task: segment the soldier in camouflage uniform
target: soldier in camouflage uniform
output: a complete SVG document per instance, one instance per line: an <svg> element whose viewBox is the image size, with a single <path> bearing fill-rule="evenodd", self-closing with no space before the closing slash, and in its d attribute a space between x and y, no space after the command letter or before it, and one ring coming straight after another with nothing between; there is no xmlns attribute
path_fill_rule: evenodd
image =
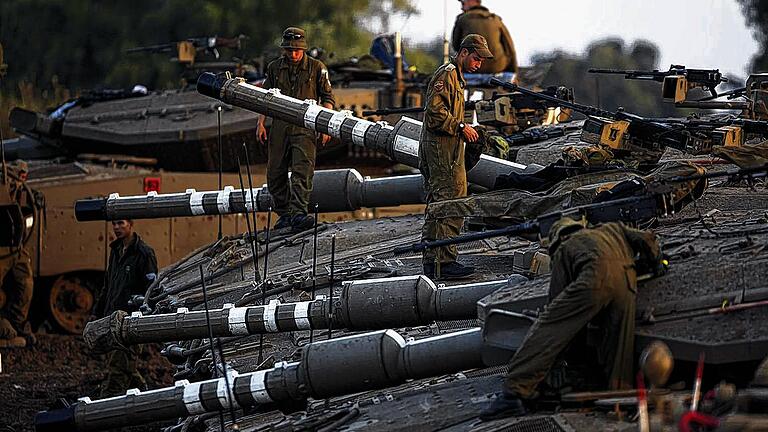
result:
<svg viewBox="0 0 768 432"><path fill-rule="evenodd" d="M518 66L515 48L509 32L500 17L490 12L487 8L482 6L480 0L461 0L463 13L457 16L452 35L452 43L454 51L458 52L460 48L460 42L469 34L479 34L486 38L488 46L494 57L483 63L477 72L484 73L514 72L517 76Z"/></svg>
<svg viewBox="0 0 768 432"><path fill-rule="evenodd" d="M274 211L280 216L274 228L285 228L290 226L296 232L313 226L314 218L307 214L315 165L316 151L316 138L315 133L305 128L289 124L281 120L274 119L269 132L267 176L268 187L274 203ZM323 63L306 55L307 45L304 29L289 27L284 31L280 46L283 50L283 55L269 64L267 68L267 77L262 87L268 89L275 88L280 90L282 94L302 100L308 99L317 101L327 108L333 108L335 103L327 69ZM263 123L264 116L260 116L257 133L260 141L267 141L267 133ZM320 138L322 146L331 138L323 134ZM288 173L290 168L291 175L289 180Z"/></svg>
<svg viewBox="0 0 768 432"><path fill-rule="evenodd" d="M34 344L35 339L27 318L33 295L33 272L30 256L25 245L19 247L0 247L0 287L7 277L6 289L7 301L0 314L0 347L21 347ZM34 218L36 193L26 186L28 167L25 161L18 161L10 168L8 173L10 200L21 206L23 216ZM24 234L26 240L29 233L27 229ZM0 193L5 193L6 189L0 189Z"/></svg>
<svg viewBox="0 0 768 432"><path fill-rule="evenodd" d="M565 217L551 227L549 252L552 259L550 287L551 301L532 326L521 346L512 358L501 395L481 414L481 418L487 420L526 413L521 400L534 398L537 386L544 378L558 356L578 333L590 322L598 325L606 333L597 350L597 362L605 367L611 389L632 388L632 377L637 281L637 273L648 271L659 272L661 260L660 246L653 232L633 229L619 223L607 223L592 229L583 228L582 223Z"/></svg>
<svg viewBox="0 0 768 432"><path fill-rule="evenodd" d="M449 63L439 67L432 77L427 88L426 106L419 150L420 170L425 178L427 189L427 203L463 197L467 195L467 184L464 160L465 156L464 141L475 142L478 138L478 133L473 127L464 123L464 72L475 72L482 64L484 60L493 57L484 38L479 35L469 35L462 41L460 49L455 58ZM424 274L431 277L446 278L463 277L473 273L473 269L457 263L457 246L447 246L424 251L423 257ZM422 233L422 240L427 241L450 238L458 235L463 223L463 218L445 218L427 212Z"/></svg>

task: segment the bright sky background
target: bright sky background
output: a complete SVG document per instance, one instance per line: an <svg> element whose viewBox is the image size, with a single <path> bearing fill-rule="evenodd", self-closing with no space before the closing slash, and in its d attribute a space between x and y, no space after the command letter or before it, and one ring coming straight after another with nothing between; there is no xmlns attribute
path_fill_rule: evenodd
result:
<svg viewBox="0 0 768 432"><path fill-rule="evenodd" d="M640 38L649 40L657 45L661 52L660 68L665 69L672 63L684 65L691 68L718 68L722 71L745 77L750 58L758 48L735 0L560 0L538 1L504 0L484 0L482 4L501 17L506 24L515 43L521 65L528 65L532 54L551 51L557 48L576 54L583 53L590 42L607 37L618 36L628 43ZM450 34L456 15L461 12L458 0L415 0L416 5L421 12L418 16L391 18L390 31L401 31L404 37L421 42L432 40L443 33L447 23L447 30Z"/></svg>

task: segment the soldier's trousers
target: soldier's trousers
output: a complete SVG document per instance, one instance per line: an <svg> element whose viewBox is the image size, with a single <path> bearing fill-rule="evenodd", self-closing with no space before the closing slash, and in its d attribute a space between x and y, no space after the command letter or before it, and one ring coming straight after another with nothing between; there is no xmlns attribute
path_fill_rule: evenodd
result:
<svg viewBox="0 0 768 432"><path fill-rule="evenodd" d="M307 213L310 194L311 194L316 155L315 135L310 131L290 125L274 119L269 134L267 173L268 188L273 201L273 211L281 216ZM289 179L289 169L291 174Z"/></svg>
<svg viewBox="0 0 768 432"><path fill-rule="evenodd" d="M146 390L146 382L143 377L139 374L137 367L138 358L143 348L139 345L129 347L128 350L119 349L111 352L108 357L107 365L108 375L101 389L101 397L109 397L124 394L127 389L137 388L141 390Z"/></svg>
<svg viewBox="0 0 768 432"><path fill-rule="evenodd" d="M31 259L25 248L17 252L7 247L0 247L0 255L5 257L0 259L0 286L7 278L9 279L5 285L6 289L6 303L2 311L2 317L6 318L17 328L26 321L31 303L33 294L33 272L31 264Z"/></svg>
<svg viewBox="0 0 768 432"><path fill-rule="evenodd" d="M590 322L598 325L604 332L604 337L598 349L598 362L605 366L611 389L631 388L632 384L632 377L636 299L635 293L624 284L617 284L610 287L590 289L573 289L573 285L567 286L547 307L532 326L522 344L511 360L509 371L505 379L505 390L515 394L522 398L529 398L534 395L538 384L543 380L560 353L566 348L571 340Z"/></svg>
<svg viewBox="0 0 768 432"><path fill-rule="evenodd" d="M441 141L427 141L422 144L421 155L423 159L420 166L427 188L427 194L426 201L428 205L433 202L465 197L467 193L467 183L464 162L464 151L462 142L453 143L452 147ZM455 237L459 235L464 219L459 217L446 218L431 214L425 211L425 219L422 231L422 241L428 241ZM456 246L452 245L427 250L423 251L423 263L428 264L437 262L443 264L455 262L458 254Z"/></svg>

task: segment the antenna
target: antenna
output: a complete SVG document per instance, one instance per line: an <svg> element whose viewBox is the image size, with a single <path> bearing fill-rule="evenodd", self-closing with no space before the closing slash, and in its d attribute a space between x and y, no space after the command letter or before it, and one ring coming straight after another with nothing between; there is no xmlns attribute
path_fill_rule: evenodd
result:
<svg viewBox="0 0 768 432"><path fill-rule="evenodd" d="M216 356L218 355L221 367L221 372L223 373L226 387L226 397L229 406L233 424L235 423L235 418L233 405L231 399L231 388L229 384L229 378L223 352L219 338L216 338L218 347L218 352L214 346L214 341L209 312L209 306L204 272L202 264L198 266L201 278L201 284L203 295L205 315L209 338L209 346L214 364L214 369L216 372ZM219 411L221 432L225 432L223 411ZM218 375L217 371L214 375Z"/></svg>
<svg viewBox="0 0 768 432"><path fill-rule="evenodd" d="M218 189L222 191L223 185L222 186L223 157L222 143L221 132L221 118L222 108L220 104L217 108L217 121L218 131L217 135L218 147ZM217 238L218 240L222 239L223 235L222 225L223 221L223 216L219 213L218 220L218 234Z"/></svg>
<svg viewBox="0 0 768 432"><path fill-rule="evenodd" d="M331 260L330 265L329 288L329 305L328 328L328 339L332 339L332 335L333 301L333 292L334 274L335 258L336 236L335 234L332 234L331 239Z"/></svg>
<svg viewBox="0 0 768 432"><path fill-rule="evenodd" d="M246 201L246 196L243 183L242 171L239 156L237 156L238 173L241 192L244 205L246 211L245 215L248 235L252 253L252 260L254 268L254 279L257 280L259 279L257 250L255 244L255 237L251 228L250 218ZM251 203L253 206L253 188L250 189ZM241 271L243 268L241 265Z"/></svg>
<svg viewBox="0 0 768 432"><path fill-rule="evenodd" d="M313 240L313 246L312 269L312 290L311 292L313 301L316 300L316 279L317 257L318 226L318 203L315 203L314 208L314 217ZM314 330L310 329L309 342L312 343L313 341L313 331Z"/></svg>
<svg viewBox="0 0 768 432"><path fill-rule="evenodd" d="M251 191L250 197L252 214L252 219L253 229L256 233L258 231L257 226L255 199L253 195L253 185L251 173L250 168L250 160L248 147L246 145L243 141L243 146L245 154L246 160L246 170L248 181L248 185ZM256 281L259 281L260 275L259 276L258 258L254 263L254 277ZM248 217L248 212L246 212L246 217ZM258 241L255 237L253 241Z"/></svg>
<svg viewBox="0 0 768 432"><path fill-rule="evenodd" d="M266 232L265 247L264 262L264 273L263 280L265 281L262 285L262 298L261 303L263 307L266 302L266 284L268 273L268 263L270 243L271 220L272 210L271 205L268 209ZM259 348L258 361L260 365L263 358L263 349L264 333L260 333Z"/></svg>

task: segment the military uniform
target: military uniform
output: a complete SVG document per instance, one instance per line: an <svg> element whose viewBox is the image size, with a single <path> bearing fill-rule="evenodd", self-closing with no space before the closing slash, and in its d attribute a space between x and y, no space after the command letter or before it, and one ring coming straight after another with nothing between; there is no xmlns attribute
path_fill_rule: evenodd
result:
<svg viewBox="0 0 768 432"><path fill-rule="evenodd" d="M315 133L303 127L297 126L275 119L272 123L269 133L267 176L268 188L274 204L273 210L280 216L306 214L310 196L315 165L316 152ZM314 100L331 106L335 104L327 69L321 61L311 58L305 53L298 63L294 64L284 57L272 61L267 67L266 78L263 87L267 89L278 88L282 94L302 100ZM303 39L303 30L290 28L286 32L290 30L301 34L304 50L306 43ZM285 48L299 48L297 47L280 45ZM291 172L290 180L288 176L289 168Z"/></svg>
<svg viewBox="0 0 768 432"><path fill-rule="evenodd" d="M463 138L459 125L464 119L464 88L466 83L460 70L454 60L450 63L440 66L431 79L427 88L426 108L424 118L424 126L421 130L419 153L419 168L424 177L427 188L426 202L429 203L463 197L467 195L467 183L464 161L465 155ZM427 212L422 232L422 241L442 239L458 236L463 222L463 218L439 218ZM437 260L441 265L456 261L457 250L455 245L426 250L423 255L424 264L430 264Z"/></svg>
<svg viewBox="0 0 768 432"><path fill-rule="evenodd" d="M512 39L506 27L500 17L490 12L486 7L476 6L457 16L452 35L452 44L455 51L459 52L461 40L469 34L480 34L486 38L490 51L494 54L494 58L484 62L477 73L497 73L505 71L518 72L516 53Z"/></svg>
<svg viewBox="0 0 768 432"><path fill-rule="evenodd" d="M505 393L525 399L533 396L537 386L543 379L560 354L580 330L598 318L600 328L606 333L598 349L598 362L605 366L611 389L629 388L633 385L632 375L637 279L636 264L651 266L661 258L659 245L653 233L629 228L620 223L607 223L592 229L580 229L571 233L573 223L564 219L555 224L550 249L553 264L550 285L551 302L538 318L511 361L504 385ZM635 262L636 253L640 255L640 261Z"/></svg>
<svg viewBox="0 0 768 432"><path fill-rule="evenodd" d="M95 314L100 317L107 316L116 310L122 310L129 311L128 302L132 295L145 295L148 287L156 277L157 271L157 263L154 251L140 238L138 234L134 234L136 239L124 249L122 239L117 239L110 244L111 249L107 271L105 277L105 283L95 310ZM110 353L108 360L108 375L106 381L102 387L102 397L122 393L129 388L145 388L146 384L143 378L137 371L137 360L141 350L141 346L136 346L126 349L119 349Z"/></svg>
<svg viewBox="0 0 768 432"><path fill-rule="evenodd" d="M0 334L0 338L10 340L16 338L18 334L23 334L33 342L34 338L31 333L27 319L33 295L33 272L30 255L23 244L20 248L0 247L0 286L10 276L10 280L4 286L6 290L7 300L0 317ZM34 197L19 177L19 171L27 172L26 163L22 163L17 172L11 172L9 185L10 199L20 205L24 216L33 216L35 211ZM23 346L25 342L17 343L16 346ZM25 238L29 235L25 231Z"/></svg>
<svg viewBox="0 0 768 432"><path fill-rule="evenodd" d="M440 66L433 75L427 87L427 95L423 126L421 130L419 153L419 168L424 178L427 191L425 217L422 233L422 241L429 241L451 238L459 235L464 219L460 217L449 217L429 211L429 204L467 196L467 183L465 163L465 146L463 133L464 105L464 90L466 83L458 61L455 57L450 63ZM424 250L423 255L423 263L426 276L439 276L442 272L441 267L447 264L458 270L458 276L471 275L472 269L456 264L458 252L455 245ZM484 38L479 35L468 35L462 42L461 46L468 49L484 59L493 58ZM448 277L453 271L450 267L446 267Z"/></svg>

